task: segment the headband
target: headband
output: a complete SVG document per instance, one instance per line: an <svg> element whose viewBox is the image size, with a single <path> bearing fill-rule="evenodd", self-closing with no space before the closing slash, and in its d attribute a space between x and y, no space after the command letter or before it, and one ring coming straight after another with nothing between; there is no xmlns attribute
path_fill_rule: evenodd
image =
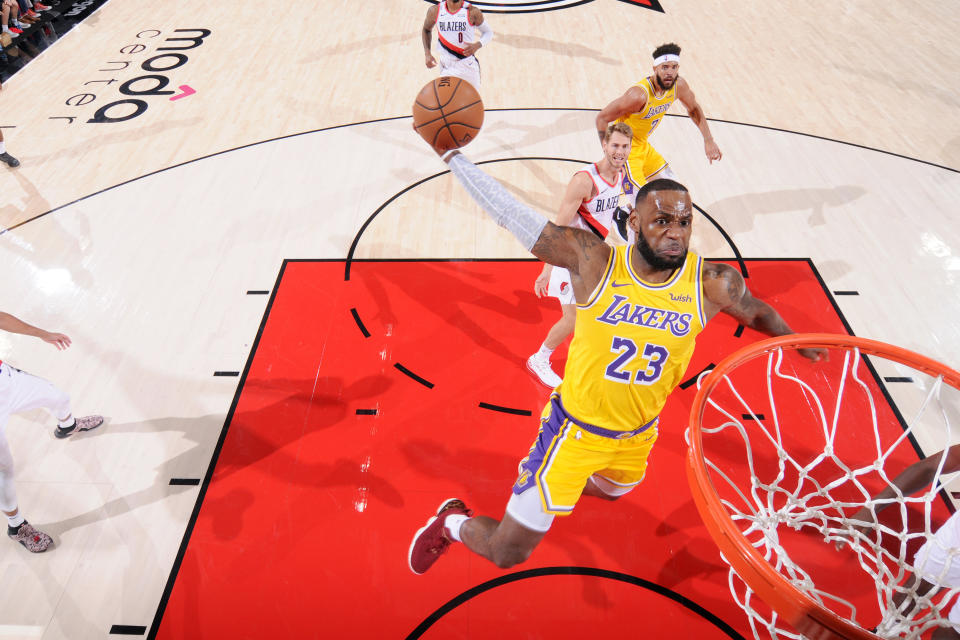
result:
<svg viewBox="0 0 960 640"><path fill-rule="evenodd" d="M679 62L679 56L675 54L664 54L654 59L654 66L658 66L666 62Z"/></svg>

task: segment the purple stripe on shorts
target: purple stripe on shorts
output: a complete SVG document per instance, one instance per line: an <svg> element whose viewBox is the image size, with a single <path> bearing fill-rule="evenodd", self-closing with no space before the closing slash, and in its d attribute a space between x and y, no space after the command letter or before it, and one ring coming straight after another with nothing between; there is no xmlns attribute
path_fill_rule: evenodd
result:
<svg viewBox="0 0 960 640"><path fill-rule="evenodd" d="M513 487L513 493L518 495L531 488L537 488L536 476L545 459L549 457L551 450L551 445L558 446L561 440L565 425L565 414L553 403L554 394L551 398L551 410L549 416L541 421L541 425L536 442L528 455L520 464L519 476Z"/></svg>

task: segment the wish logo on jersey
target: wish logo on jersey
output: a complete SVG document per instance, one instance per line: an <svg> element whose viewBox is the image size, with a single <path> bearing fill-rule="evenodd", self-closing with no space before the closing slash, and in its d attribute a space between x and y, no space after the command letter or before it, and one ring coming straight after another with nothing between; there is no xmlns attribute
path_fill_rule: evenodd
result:
<svg viewBox="0 0 960 640"><path fill-rule="evenodd" d="M470 2L484 13L498 14L503 13L529 13L549 11L574 7L592 2L595 0L501 0L497 2L489 2L479 1ZM639 7L653 10L663 13L659 0L619 0L622 2ZM433 4L438 4L438 0L424 0Z"/></svg>

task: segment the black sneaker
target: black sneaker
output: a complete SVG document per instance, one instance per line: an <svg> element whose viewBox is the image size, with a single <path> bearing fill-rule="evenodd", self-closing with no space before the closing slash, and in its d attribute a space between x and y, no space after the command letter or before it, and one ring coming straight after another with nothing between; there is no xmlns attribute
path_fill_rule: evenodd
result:
<svg viewBox="0 0 960 640"><path fill-rule="evenodd" d="M8 153L4 152L5 153L0 154L0 161L5 163L12 168L18 167L21 163L15 158Z"/></svg>

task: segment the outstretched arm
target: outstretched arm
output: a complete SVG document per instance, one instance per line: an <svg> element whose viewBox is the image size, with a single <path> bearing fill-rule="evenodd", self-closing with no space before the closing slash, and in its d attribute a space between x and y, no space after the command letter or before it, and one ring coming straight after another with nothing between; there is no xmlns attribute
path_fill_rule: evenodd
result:
<svg viewBox="0 0 960 640"><path fill-rule="evenodd" d="M871 498L875 505L873 511L877 513L888 507L901 494L905 496L910 495L929 485L935 480L943 455L946 454L946 458L943 462L942 475L954 473L960 471L960 445L956 445L931 455L909 466L897 476L889 486ZM863 507L851 518L855 520L872 521L869 507Z"/></svg>
<svg viewBox="0 0 960 640"><path fill-rule="evenodd" d="M29 324L8 313L0 312L0 329L8 332L37 337L44 341L54 345L60 350L65 349L70 346L71 342L70 338L64 334L49 332Z"/></svg>
<svg viewBox="0 0 960 640"><path fill-rule="evenodd" d="M695 96L692 90L684 79L678 77L676 82L677 86L677 98L684 104L690 118L699 129L703 137L706 154L711 163L722 158L722 154L713 138L709 125L702 108L697 101Z"/></svg>
<svg viewBox="0 0 960 640"><path fill-rule="evenodd" d="M706 300L706 312L708 320L721 311L731 316L744 325L770 336L790 335L794 332L776 310L765 302L754 297L747 287L740 273L728 265L705 261L702 274L704 291ZM818 361L828 354L823 348L803 348L798 350L801 355L813 361Z"/></svg>
<svg viewBox="0 0 960 640"><path fill-rule="evenodd" d="M610 103L600 111L596 118L596 126L601 144L603 143L606 131L609 123L620 118L643 110L647 102L647 96L645 91L639 87L633 85L624 94Z"/></svg>
<svg viewBox="0 0 960 640"><path fill-rule="evenodd" d="M498 182L477 167L458 151L444 153L443 158L459 181L471 196L499 226L504 227L516 237L526 249L545 262L568 269L573 277L581 277L589 290L600 281L611 248L595 235L585 230L559 226L548 221L546 217L518 201Z"/></svg>

